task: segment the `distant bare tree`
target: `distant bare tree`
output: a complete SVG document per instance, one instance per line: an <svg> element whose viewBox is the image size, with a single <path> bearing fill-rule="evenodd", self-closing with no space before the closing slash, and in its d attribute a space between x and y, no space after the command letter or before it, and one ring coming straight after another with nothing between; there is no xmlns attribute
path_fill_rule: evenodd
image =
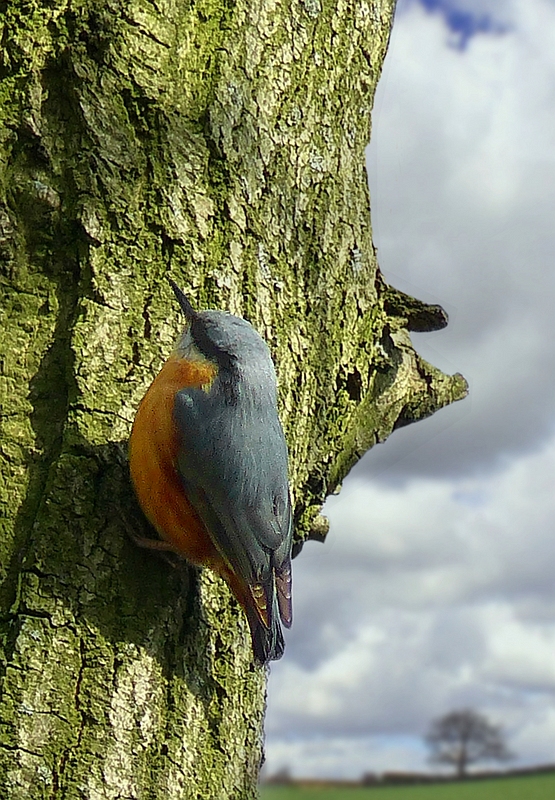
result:
<svg viewBox="0 0 555 800"><path fill-rule="evenodd" d="M501 727L493 724L484 716L471 709L464 709L451 712L433 721L425 740L431 751L430 760L434 763L454 765L458 778L466 777L468 766L477 762L487 760L507 760L514 757L505 744Z"/></svg>

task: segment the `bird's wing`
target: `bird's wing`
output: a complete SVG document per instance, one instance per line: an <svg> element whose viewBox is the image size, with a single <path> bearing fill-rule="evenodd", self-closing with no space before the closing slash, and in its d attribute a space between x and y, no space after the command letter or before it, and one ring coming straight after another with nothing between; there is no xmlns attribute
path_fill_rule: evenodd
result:
<svg viewBox="0 0 555 800"><path fill-rule="evenodd" d="M286 625L290 616L290 579L286 578L289 569L292 532L292 516L287 475L287 447L275 407L259 408L255 413L240 403L224 404L218 396L200 389L188 388L177 392L174 405L174 418L180 439L177 467L189 499L204 522L218 549L234 571L251 587L258 585L264 587L267 603L273 604L275 578L277 582L279 611Z"/></svg>

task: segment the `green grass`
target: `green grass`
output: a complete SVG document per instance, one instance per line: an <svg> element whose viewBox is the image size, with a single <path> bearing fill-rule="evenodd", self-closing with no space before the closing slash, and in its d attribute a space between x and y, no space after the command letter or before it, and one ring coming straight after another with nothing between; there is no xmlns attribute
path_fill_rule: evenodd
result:
<svg viewBox="0 0 555 800"><path fill-rule="evenodd" d="M261 800L555 800L555 773L532 776L470 781L466 783L454 783L412 786L392 786L373 788L317 788L277 787L261 787Z"/></svg>

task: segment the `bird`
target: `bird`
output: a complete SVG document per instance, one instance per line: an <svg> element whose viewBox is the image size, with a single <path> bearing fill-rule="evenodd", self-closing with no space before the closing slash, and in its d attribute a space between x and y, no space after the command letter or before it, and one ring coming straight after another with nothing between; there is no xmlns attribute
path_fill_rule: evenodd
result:
<svg viewBox="0 0 555 800"><path fill-rule="evenodd" d="M254 662L262 667L284 655L283 629L292 625L291 559L293 517L288 475L288 450L277 408L277 377L267 343L247 320L219 310L196 311L178 285L170 278L170 283L187 323L174 349L142 399L135 416L129 442L130 475L141 509L160 538L134 537L137 544L155 550L171 550L194 565L209 568L225 579L245 612L250 629Z"/></svg>

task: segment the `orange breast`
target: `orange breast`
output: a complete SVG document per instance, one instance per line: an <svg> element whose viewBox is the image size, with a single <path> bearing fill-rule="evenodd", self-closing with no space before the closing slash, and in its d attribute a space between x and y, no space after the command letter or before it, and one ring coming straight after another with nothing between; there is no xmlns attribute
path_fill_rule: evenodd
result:
<svg viewBox="0 0 555 800"><path fill-rule="evenodd" d="M203 524L187 499L176 468L178 451L180 446L177 430L173 418L173 409L176 392L185 387L201 387L211 382L216 371L209 363L188 361L172 356L165 364L143 398L136 415L130 439L129 456L131 476L138 499L143 511L160 536L193 564L210 566L220 572L222 560Z"/></svg>

